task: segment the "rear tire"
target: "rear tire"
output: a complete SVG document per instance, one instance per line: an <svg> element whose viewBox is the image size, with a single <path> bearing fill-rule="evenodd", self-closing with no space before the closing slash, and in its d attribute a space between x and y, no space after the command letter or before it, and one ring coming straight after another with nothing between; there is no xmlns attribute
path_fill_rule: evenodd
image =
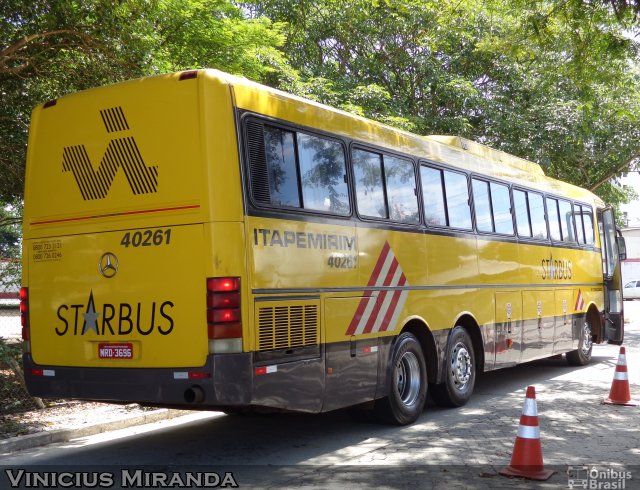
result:
<svg viewBox="0 0 640 490"><path fill-rule="evenodd" d="M415 422L424 410L427 394L427 377L426 364L421 346L415 336L409 332L404 332L397 339L391 359L391 370L389 378L389 396L375 401L374 414L377 420L387 423L398 425L406 425Z"/></svg>
<svg viewBox="0 0 640 490"><path fill-rule="evenodd" d="M476 369L475 354L472 341L467 331L462 326L457 326L452 330L447 343L445 365L445 382L437 385L432 386L431 393L433 400L437 405L445 407L457 407L466 404L472 395L476 377Z"/></svg>
<svg viewBox="0 0 640 490"><path fill-rule="evenodd" d="M592 350L593 346L592 337L592 330L588 319L585 319L581 332L578 349L567 353L566 358L569 365L576 366L581 366L589 364L592 358Z"/></svg>

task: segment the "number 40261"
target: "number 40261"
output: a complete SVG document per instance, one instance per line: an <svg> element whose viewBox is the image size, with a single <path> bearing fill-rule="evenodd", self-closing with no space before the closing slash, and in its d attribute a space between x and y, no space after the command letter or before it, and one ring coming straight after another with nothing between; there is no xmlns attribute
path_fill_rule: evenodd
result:
<svg viewBox="0 0 640 490"><path fill-rule="evenodd" d="M139 247L169 245L171 237L171 229L157 229L155 230L147 230L131 232L126 232L123 237L120 243L123 247Z"/></svg>

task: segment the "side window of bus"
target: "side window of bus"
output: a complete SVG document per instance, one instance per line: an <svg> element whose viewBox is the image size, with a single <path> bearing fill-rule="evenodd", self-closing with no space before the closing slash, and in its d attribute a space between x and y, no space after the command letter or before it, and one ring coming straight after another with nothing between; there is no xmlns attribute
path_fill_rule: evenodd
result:
<svg viewBox="0 0 640 490"><path fill-rule="evenodd" d="M542 195L534 192L521 190L514 190L513 193L517 230L519 236L537 239L547 239L547 229L544 210L544 203Z"/></svg>
<svg viewBox="0 0 640 490"><path fill-rule="evenodd" d="M357 149L354 149L352 153L352 159L354 171L357 203L358 212L364 216L380 218L388 218L384 194L382 172L382 159L381 155Z"/></svg>
<svg viewBox="0 0 640 490"><path fill-rule="evenodd" d="M416 224L420 222L419 215L416 188L415 170L412 162L408 160L390 156L384 155L383 158L389 213L391 219L400 222Z"/></svg>
<svg viewBox="0 0 640 490"><path fill-rule="evenodd" d="M551 198L547 198L547 209L549 224L549 229L552 240L557 241L562 241L562 236L560 226L560 220L558 210L558 200Z"/></svg>
<svg viewBox="0 0 640 490"><path fill-rule="evenodd" d="M576 228L576 236L578 244L582 245L586 244L584 229L584 225L582 211L582 206L578 204L574 203L573 205L574 213L574 217Z"/></svg>
<svg viewBox="0 0 640 490"><path fill-rule="evenodd" d="M513 225L508 186L492 182L488 182L477 179L473 179L472 184L476 216L476 221L479 231L491 232L508 235L513 235Z"/></svg>
<svg viewBox="0 0 640 490"><path fill-rule="evenodd" d="M531 219L533 238L540 239L547 239L548 234L547 231L547 224L545 216L544 203L543 195L533 192L527 192Z"/></svg>
<svg viewBox="0 0 640 490"><path fill-rule="evenodd" d="M344 152L342 144L336 141L299 132L297 138L304 208L314 210L322 211L340 215L350 215L350 209L346 179L346 168Z"/></svg>
<svg viewBox="0 0 640 490"><path fill-rule="evenodd" d="M295 158L294 133L276 128L264 126L264 144L269 188L270 204L284 206L301 207L298 185L298 178Z"/></svg>
<svg viewBox="0 0 640 490"><path fill-rule="evenodd" d="M576 229L577 233L578 243L584 245L593 245L594 241L593 216L591 208L587 206L578 204L574 204L574 209Z"/></svg>
<svg viewBox="0 0 640 490"><path fill-rule="evenodd" d="M419 220L417 197L415 193L415 174L413 162L405 159L358 149L354 149L352 155L355 179L358 210L361 215L376 218L384 218L403 223L418 224Z"/></svg>
<svg viewBox="0 0 640 490"><path fill-rule="evenodd" d="M458 172L438 169L422 165L421 170L422 190L424 205L425 218L427 226L445 226L468 230L472 229L471 213L469 203L468 185L466 175Z"/></svg>
<svg viewBox="0 0 640 490"><path fill-rule="evenodd" d="M562 232L562 242L576 242L574 218L572 204L568 201L562 200L558 200L560 221Z"/></svg>
<svg viewBox="0 0 640 490"><path fill-rule="evenodd" d="M594 229L593 218L593 212L591 207L582 205L582 214L584 226L585 236L585 241L586 245L594 245L595 241Z"/></svg>
<svg viewBox="0 0 640 490"><path fill-rule="evenodd" d="M532 227L530 221L530 216L527 195L526 191L516 190L514 188L513 194L514 208L514 212L516 219L517 234L521 237L532 237Z"/></svg>
<svg viewBox="0 0 640 490"><path fill-rule="evenodd" d="M248 126L251 167L252 193L255 200L265 204L287 207L292 207L341 215L350 215L350 209L346 176L346 163L343 145L337 141L301 132L297 132L267 125L262 128L263 146L257 143L255 134L262 126L250 120Z"/></svg>

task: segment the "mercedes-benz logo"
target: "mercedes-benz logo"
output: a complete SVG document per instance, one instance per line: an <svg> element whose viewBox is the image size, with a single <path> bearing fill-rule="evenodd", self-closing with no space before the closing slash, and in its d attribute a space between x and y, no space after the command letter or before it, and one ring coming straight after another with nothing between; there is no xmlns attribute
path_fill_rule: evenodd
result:
<svg viewBox="0 0 640 490"><path fill-rule="evenodd" d="M112 278L118 271L118 260L116 256L111 252L107 252L102 255L100 259L99 268L100 273L106 278Z"/></svg>

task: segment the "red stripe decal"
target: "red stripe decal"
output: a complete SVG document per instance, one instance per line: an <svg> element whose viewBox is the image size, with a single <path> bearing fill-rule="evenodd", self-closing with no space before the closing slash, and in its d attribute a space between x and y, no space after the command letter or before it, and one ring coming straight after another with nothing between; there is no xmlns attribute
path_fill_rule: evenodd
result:
<svg viewBox="0 0 640 490"><path fill-rule="evenodd" d="M189 205L186 206L163 208L145 210L115 213L95 215L76 217L42 221L36 221L29 223L32 225L39 225L86 220L100 218L121 216L143 214L160 212L193 209L200 208L200 205Z"/></svg>
<svg viewBox="0 0 640 490"><path fill-rule="evenodd" d="M398 290L393 293L393 297L389 308L381 324L380 331L386 331L390 324L391 319L395 313L398 303L403 291ZM406 281L406 278L403 273L398 284L401 287L405 285Z"/></svg>
<svg viewBox="0 0 640 490"><path fill-rule="evenodd" d="M367 291L362 299L361 299L357 309L346 332L346 335L353 335L361 319L369 300L371 296L371 292Z"/></svg>
<svg viewBox="0 0 640 490"><path fill-rule="evenodd" d="M363 298L362 298L345 334L348 335L353 335L355 332L365 310L371 296L371 291L366 291ZM375 284L390 250L390 246L388 242L385 242L380 255L377 261L371 276L370 277L367 286L371 287Z"/></svg>
<svg viewBox="0 0 640 490"><path fill-rule="evenodd" d="M390 291L384 291L379 294L377 298L376 303L374 310L375 314L372 314L369 318L365 327L362 333L371 333L380 313L386 298ZM383 286L388 286L392 285L393 278L399 265L399 264L395 257L394 257L388 271L383 283Z"/></svg>
<svg viewBox="0 0 640 490"><path fill-rule="evenodd" d="M388 242L385 242L383 248L369 280L368 285L369 287L374 286L380 274L382 268L386 260L390 250L390 246Z"/></svg>

